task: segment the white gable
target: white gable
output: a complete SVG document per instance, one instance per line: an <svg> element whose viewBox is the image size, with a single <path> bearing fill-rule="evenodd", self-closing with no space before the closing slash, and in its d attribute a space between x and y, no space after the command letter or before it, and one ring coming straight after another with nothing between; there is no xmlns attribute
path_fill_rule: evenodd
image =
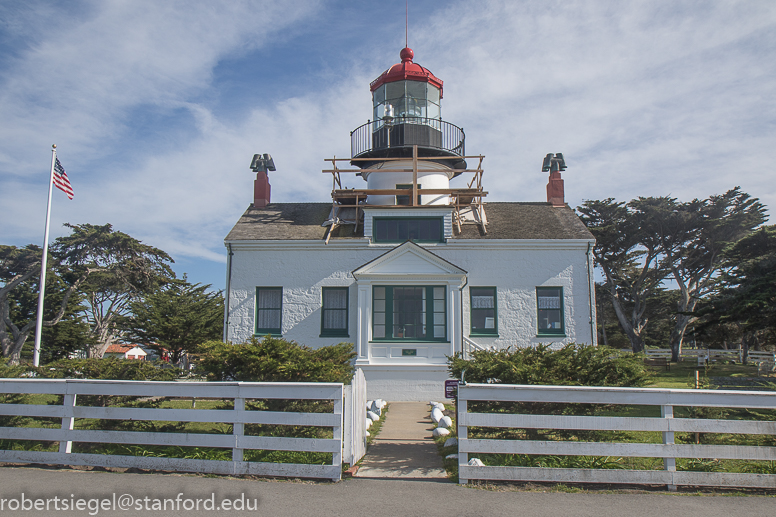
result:
<svg viewBox="0 0 776 517"><path fill-rule="evenodd" d="M381 276L395 276L399 275L411 277L415 275L428 276L449 276L462 277L466 276L466 271L424 249L420 246L411 242L405 242L396 248L372 261L356 269L353 274L357 279L372 275Z"/></svg>

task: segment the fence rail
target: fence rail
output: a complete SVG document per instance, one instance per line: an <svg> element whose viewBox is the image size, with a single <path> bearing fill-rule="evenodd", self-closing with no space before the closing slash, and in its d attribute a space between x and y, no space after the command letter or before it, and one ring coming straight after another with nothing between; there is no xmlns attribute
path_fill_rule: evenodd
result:
<svg viewBox="0 0 776 517"><path fill-rule="evenodd" d="M687 359L689 358L710 361L724 360L743 361L743 350L739 349L728 350L718 349L701 349L682 349L679 359ZM753 351L749 351L747 355L748 361L753 363L764 362L773 364L776 363L776 352ZM646 349L645 352L648 358L671 358L672 354L671 349Z"/></svg>
<svg viewBox="0 0 776 517"><path fill-rule="evenodd" d="M39 394L62 395L63 404L59 405L0 403L0 415L59 418L62 422L58 428L0 427L0 440L27 440L59 442L59 451L0 450L0 462L16 462L137 468L223 474L244 474L333 479L340 480L343 448L343 385L338 383L257 383L163 382L135 381L0 379L0 394ZM86 443L231 448L232 460L208 460L184 458L133 456L72 452L73 443ZM232 400L234 409L183 409L79 406L79 398L85 395L206 398ZM228 434L214 434L183 432L151 432L79 429L77 425L80 419L92 419L164 422L200 422L232 424L232 432ZM331 464L299 464L244 461L245 450L275 450L332 453ZM313 413L248 410L245 402L256 399L288 399L330 401L334 407L331 413ZM245 434L245 424L265 424L281 426L311 426L331 429L333 438L305 438L282 436L250 436Z"/></svg>
<svg viewBox="0 0 776 517"><path fill-rule="evenodd" d="M566 482L664 484L673 487L680 485L776 488L776 474L676 471L676 458L706 458L769 461L776 461L776 447L763 446L675 444L674 432L722 433L758 435L776 435L776 421L674 418L674 407L743 408L761 410L776 410L776 393L708 390L686 390L469 384L458 387L459 481L464 484L473 479ZM481 466L468 465L469 454L505 454L663 458L663 470L619 470L568 468ZM659 406L662 417L630 417L475 413L469 412L467 404L472 401L572 403ZM662 433L662 443L644 443L479 439L469 438L469 427L490 428L620 431L656 431Z"/></svg>

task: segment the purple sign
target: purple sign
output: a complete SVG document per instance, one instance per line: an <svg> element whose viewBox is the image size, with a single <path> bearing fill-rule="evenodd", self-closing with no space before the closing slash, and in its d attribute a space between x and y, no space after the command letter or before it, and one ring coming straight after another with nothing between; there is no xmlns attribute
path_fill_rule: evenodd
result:
<svg viewBox="0 0 776 517"><path fill-rule="evenodd" d="M456 391L459 384L458 380L452 379L454 380L445 380L445 398L450 399L454 399L456 395Z"/></svg>

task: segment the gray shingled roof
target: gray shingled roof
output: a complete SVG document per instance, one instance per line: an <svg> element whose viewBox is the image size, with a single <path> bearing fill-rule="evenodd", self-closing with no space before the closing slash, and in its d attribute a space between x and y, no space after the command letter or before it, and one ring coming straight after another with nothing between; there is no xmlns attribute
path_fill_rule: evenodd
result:
<svg viewBox="0 0 776 517"><path fill-rule="evenodd" d="M488 220L488 233L483 235L477 225L463 225L460 236L454 230L454 238L471 239L593 239L592 235L569 207L553 207L549 203L509 202L492 202L484 204ZM320 225L328 218L332 203L272 203L263 209L249 207L226 237L226 241L257 240L324 240L327 228ZM353 224L337 227L332 235L332 239L342 239L363 237L363 225L359 226L358 233L353 234Z"/></svg>

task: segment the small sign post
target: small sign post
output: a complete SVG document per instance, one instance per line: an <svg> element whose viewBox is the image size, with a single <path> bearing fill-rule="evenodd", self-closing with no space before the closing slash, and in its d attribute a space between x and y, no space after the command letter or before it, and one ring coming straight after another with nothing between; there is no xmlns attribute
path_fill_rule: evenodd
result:
<svg viewBox="0 0 776 517"><path fill-rule="evenodd" d="M445 381L445 399L455 399L455 420L457 426L458 414L458 408L457 391L460 384L459 380L455 379L450 379Z"/></svg>
<svg viewBox="0 0 776 517"><path fill-rule="evenodd" d="M445 399L452 399L456 398L458 385L459 385L459 382L457 379L445 380Z"/></svg>

